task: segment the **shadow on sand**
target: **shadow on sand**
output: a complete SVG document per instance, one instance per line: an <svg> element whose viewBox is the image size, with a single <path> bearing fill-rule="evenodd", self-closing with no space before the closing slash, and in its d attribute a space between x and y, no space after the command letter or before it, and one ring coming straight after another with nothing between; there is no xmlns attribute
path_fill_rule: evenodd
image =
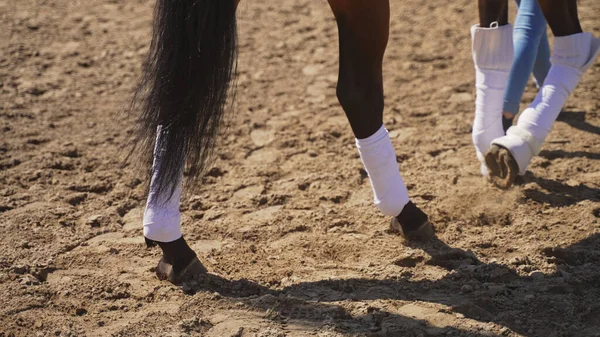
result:
<svg viewBox="0 0 600 337"><path fill-rule="evenodd" d="M524 182L535 182L543 191L539 189L524 189L523 191L525 199L530 199L539 203L545 203L555 207L569 206L585 200L600 201L600 189L598 188L590 187L582 183L575 186L568 185L564 183L535 176L528 171L524 178Z"/></svg>
<svg viewBox="0 0 600 337"><path fill-rule="evenodd" d="M600 336L600 233L568 247L547 247L539 252L550 263L556 264L556 271L550 274L539 273L524 277L517 275L513 267L492 263L483 263L471 252L451 247L437 239L425 244L410 244L414 248L422 249L430 257L421 261L397 261L413 268L422 264L435 265L450 271L446 277L435 281L410 281L410 272L391 279L375 279L361 278L326 280L300 283L276 290L245 280L227 280L211 274L200 275L188 292L215 291L226 297L234 298L252 308L267 311L267 317L274 320L311 326L327 324L342 333L354 335L385 336L489 336L510 335L511 331L528 336ZM442 311L425 307L433 315L437 312L470 318L482 322L494 322L509 329L502 331L472 331L429 325L425 320L390 312L382 308L368 307L359 315L348 312L343 306L331 303L360 301L364 300L396 300L440 303L450 308ZM526 260L516 262L516 266L528 264Z"/></svg>
<svg viewBox="0 0 600 337"><path fill-rule="evenodd" d="M600 127L590 124L586 122L586 111L562 111L559 115L557 119L559 121L566 123L575 128L584 131L597 135L600 135Z"/></svg>

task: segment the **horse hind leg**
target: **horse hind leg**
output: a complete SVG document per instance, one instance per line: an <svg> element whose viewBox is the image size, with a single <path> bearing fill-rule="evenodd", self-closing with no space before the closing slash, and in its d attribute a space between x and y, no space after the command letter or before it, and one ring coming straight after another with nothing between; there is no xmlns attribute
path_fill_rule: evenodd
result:
<svg viewBox="0 0 600 337"><path fill-rule="evenodd" d="M161 248L163 255L157 265L155 272L157 276L160 280L166 280L176 285L178 285L185 281L196 277L207 272L206 268L200 261L193 250L188 245L184 238L182 237L172 242L158 242L150 240L146 238L146 242L149 247L157 245Z"/></svg>
<svg viewBox="0 0 600 337"><path fill-rule="evenodd" d="M179 206L183 181L183 169L187 163L188 181L194 183L201 174L212 151L219 126L224 113L229 86L235 69L236 47L236 35L235 0L211 1L186 1L156 0L153 36L147 63L134 100L134 106L139 100L142 114L138 119L136 144L142 156L154 158L148 199L144 216L144 235L149 246L159 245L163 253L156 269L158 277L177 284L194 274L207 272L183 237L180 226Z"/></svg>
<svg viewBox="0 0 600 337"><path fill-rule="evenodd" d="M161 170L164 170L162 159L164 155L163 138L165 131L158 127L154 155L153 170L146 207L143 219L143 233L148 247L159 246L163 254L156 268L156 273L159 279L169 281L174 284L179 284L187 278L192 278L195 274L207 272L198 259L195 253L184 240L181 229L181 217L179 206L182 191L183 165L175 182L173 191L158 190L157 186L161 178Z"/></svg>

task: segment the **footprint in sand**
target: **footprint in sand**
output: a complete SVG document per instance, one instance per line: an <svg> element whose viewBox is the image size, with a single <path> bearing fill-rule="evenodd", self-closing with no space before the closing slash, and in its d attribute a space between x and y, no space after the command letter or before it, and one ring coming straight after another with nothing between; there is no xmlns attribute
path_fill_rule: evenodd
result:
<svg viewBox="0 0 600 337"><path fill-rule="evenodd" d="M124 233L120 232L111 232L96 236L86 241L89 247L96 247L101 250L110 250L111 246L116 245L140 245L144 244L144 240L142 236L126 237Z"/></svg>
<svg viewBox="0 0 600 337"><path fill-rule="evenodd" d="M270 144L274 139L274 131L272 130L254 129L250 134L251 139L256 146L264 146Z"/></svg>
<svg viewBox="0 0 600 337"><path fill-rule="evenodd" d="M322 71L325 67L325 65L321 64L312 64L305 66L302 70L303 74L307 76L312 76L316 75Z"/></svg>
<svg viewBox="0 0 600 337"><path fill-rule="evenodd" d="M244 215L245 220L254 220L263 221L273 218L276 213L280 211L283 206L279 205L277 206L273 206L269 207Z"/></svg>
<svg viewBox="0 0 600 337"><path fill-rule="evenodd" d="M122 228L124 232L138 232L138 230L141 235L142 229L142 221L144 212L143 208L136 208L131 210L123 216L122 220L124 224Z"/></svg>
<svg viewBox="0 0 600 337"><path fill-rule="evenodd" d="M262 148L252 152L247 158L248 161L253 163L260 164L269 164L273 163L278 159L279 155L279 151L269 148Z"/></svg>
<svg viewBox="0 0 600 337"><path fill-rule="evenodd" d="M206 254L210 252L214 249L214 250L218 251L222 249L229 244L228 242L216 240L198 240L193 242L193 244L191 244L191 248L198 254Z"/></svg>
<svg viewBox="0 0 600 337"><path fill-rule="evenodd" d="M246 201L263 193L265 189L264 186L260 185L252 185L240 189L235 192L230 200L231 201Z"/></svg>
<svg viewBox="0 0 600 337"><path fill-rule="evenodd" d="M396 129L389 132L389 136L391 139L395 139L395 141L401 142L411 137L417 130L417 128L412 127L408 127L406 128Z"/></svg>

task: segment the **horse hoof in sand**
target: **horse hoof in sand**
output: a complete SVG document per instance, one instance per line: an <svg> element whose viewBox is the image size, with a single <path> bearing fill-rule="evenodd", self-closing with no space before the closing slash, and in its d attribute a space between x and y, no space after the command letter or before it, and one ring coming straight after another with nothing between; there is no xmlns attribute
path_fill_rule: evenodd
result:
<svg viewBox="0 0 600 337"><path fill-rule="evenodd" d="M391 221L390 226L390 231L399 234L406 239L410 241L427 241L435 237L434 229L431 223L427 220L417 227L409 230L404 228L403 227L398 220L394 217Z"/></svg>
<svg viewBox="0 0 600 337"><path fill-rule="evenodd" d="M489 177L491 182L498 187L502 189L506 189L510 187L514 184L519 172L519 168L517 163L508 149L493 144L492 146L485 156L485 161L489 171Z"/></svg>
<svg viewBox="0 0 600 337"><path fill-rule="evenodd" d="M390 231L394 233L399 233L401 236L410 241L426 241L435 237L434 229L432 224L429 221L427 214L417 207L413 202L409 201L403 208L399 215L393 218L392 219L390 225Z"/></svg>
<svg viewBox="0 0 600 337"><path fill-rule="evenodd" d="M180 271L176 272L171 264L162 256L156 268L156 273L157 277L161 280L166 280L176 285L180 284L185 281L193 278L198 275L207 273L207 270L199 260L196 256L193 258L186 267L182 268Z"/></svg>

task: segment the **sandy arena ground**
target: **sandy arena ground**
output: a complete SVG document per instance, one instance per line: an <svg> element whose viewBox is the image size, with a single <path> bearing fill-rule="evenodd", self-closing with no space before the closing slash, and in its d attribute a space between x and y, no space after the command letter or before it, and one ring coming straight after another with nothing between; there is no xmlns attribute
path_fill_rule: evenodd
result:
<svg viewBox="0 0 600 337"><path fill-rule="evenodd" d="M240 53L237 103L222 131L214 164L195 193L183 199L184 233L212 274L202 282L177 287L157 279L153 271L160 251L145 248L141 232L141 215L145 199L143 175L131 163L123 167L133 120L123 115L148 44L153 0L0 0L0 336L495 336L600 336L600 60L589 70L567 104L541 152L522 183L508 191L496 190L480 177L470 134L474 105L474 74L470 51L469 26L476 22L476 3L470 0L455 0L448 2L392 1L392 28L385 63L385 120L397 152L399 164L413 200L430 214L440 240L422 245L409 244L388 231L388 220L372 204L370 187L353 144L353 136L335 96L337 69L337 28L325 0L243 1L239 10ZM583 27L600 37L600 1L582 0L580 6ZM537 90L530 84L522 103L529 103Z"/></svg>

